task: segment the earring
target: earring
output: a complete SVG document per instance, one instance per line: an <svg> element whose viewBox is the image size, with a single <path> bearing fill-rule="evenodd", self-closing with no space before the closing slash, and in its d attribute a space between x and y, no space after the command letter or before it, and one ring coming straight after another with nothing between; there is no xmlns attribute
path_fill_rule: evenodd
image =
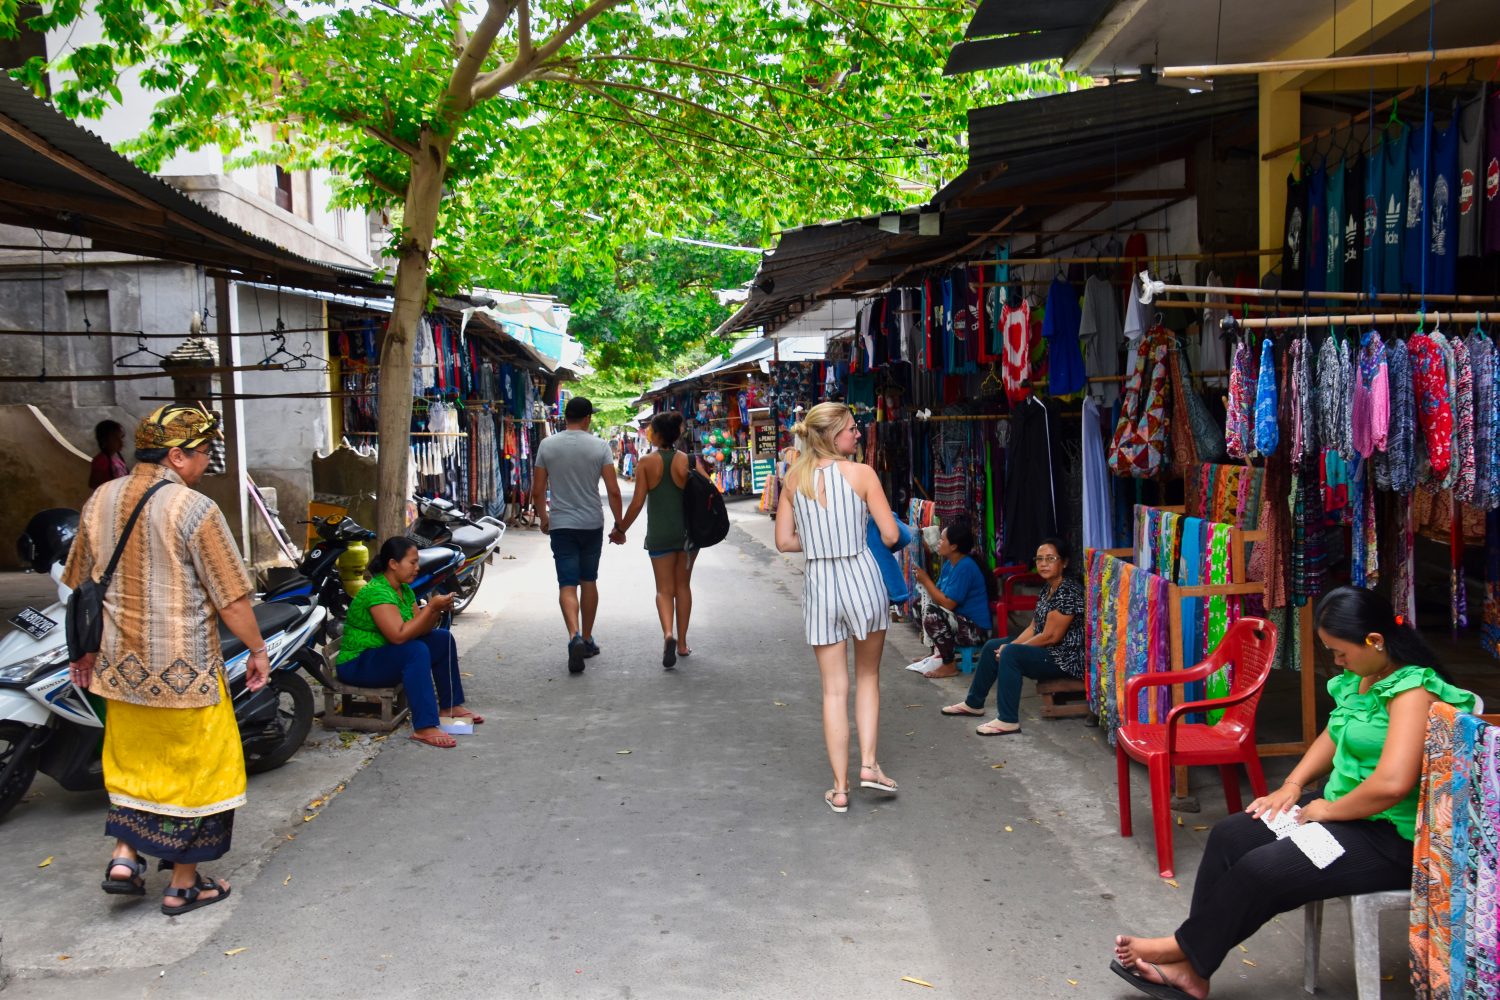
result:
<svg viewBox="0 0 1500 1000"><path fill-rule="evenodd" d="M1384 652L1384 644L1375 644L1374 648L1376 652Z"/></svg>

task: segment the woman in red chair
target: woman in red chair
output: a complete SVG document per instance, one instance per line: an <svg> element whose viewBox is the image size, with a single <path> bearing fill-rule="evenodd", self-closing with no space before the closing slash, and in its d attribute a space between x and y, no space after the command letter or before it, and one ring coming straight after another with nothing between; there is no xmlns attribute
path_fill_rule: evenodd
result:
<svg viewBox="0 0 1500 1000"><path fill-rule="evenodd" d="M1232 815L1214 826L1199 868L1188 917L1171 936L1155 938L1117 937L1112 970L1149 996L1171 1000L1206 998L1214 974L1228 953L1274 916L1316 900L1407 888L1411 883L1413 840L1427 717L1432 704L1441 700L1464 712L1473 709L1474 695L1454 686L1440 668L1436 656L1414 630L1398 620L1386 599L1366 590L1343 586L1324 596L1316 610L1318 637L1343 672L1327 683L1335 705L1328 724L1280 788L1251 802L1243 814ZM1290 838L1278 839L1266 822L1295 807L1298 824L1320 823L1343 849L1342 855L1320 870ZM1325 778L1321 793L1307 790Z"/></svg>

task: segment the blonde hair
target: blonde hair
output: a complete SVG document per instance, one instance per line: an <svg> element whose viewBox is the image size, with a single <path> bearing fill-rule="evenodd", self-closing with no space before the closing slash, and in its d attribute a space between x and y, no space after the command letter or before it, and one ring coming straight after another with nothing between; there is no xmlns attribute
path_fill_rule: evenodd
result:
<svg viewBox="0 0 1500 1000"><path fill-rule="evenodd" d="M834 438L854 416L846 404L835 402L825 402L816 405L806 413L803 419L791 428L792 434L801 438L806 443L792 463L787 476L796 482L798 491L816 500L816 492L814 471L817 464L825 460L843 460L847 457L839 452L834 444Z"/></svg>

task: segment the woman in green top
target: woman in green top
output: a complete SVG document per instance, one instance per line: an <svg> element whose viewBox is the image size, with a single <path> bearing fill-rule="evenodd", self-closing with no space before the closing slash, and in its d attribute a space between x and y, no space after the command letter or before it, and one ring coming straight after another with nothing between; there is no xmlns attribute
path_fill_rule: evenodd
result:
<svg viewBox="0 0 1500 1000"><path fill-rule="evenodd" d="M689 476L690 464L686 454L676 450L675 446L683 428L683 418L677 412L655 414L648 427L648 437L658 450L640 460L632 500L622 521L616 524L610 538L615 544L623 544L626 533L645 505L647 516L645 546L651 559L656 587L656 604L664 639L662 663L664 668L673 669L678 655L691 655L685 639L693 602L690 587L686 527L681 494Z"/></svg>
<svg viewBox="0 0 1500 1000"><path fill-rule="evenodd" d="M336 667L339 681L358 687L388 687L398 682L403 683L412 712L413 740L441 748L454 748L457 742L439 727L439 718L444 715L482 724L484 719L465 708L455 643L450 631L436 627L443 613L452 607L454 594L436 595L419 608L410 585L419 572L419 552L415 542L400 536L387 539L370 565L372 578L355 596L348 611Z"/></svg>
<svg viewBox="0 0 1500 1000"><path fill-rule="evenodd" d="M1472 711L1475 696L1449 682L1432 651L1413 629L1398 620L1386 599L1364 589L1343 586L1324 596L1316 611L1318 636L1343 672L1327 683L1335 702L1328 724L1280 788L1251 802L1245 812L1215 825L1198 871L1188 918L1172 936L1156 938L1117 937L1112 970L1154 998L1207 997L1210 978L1230 951L1275 915L1333 897L1410 888L1414 829L1428 713L1434 702L1443 701L1460 711ZM1320 823L1345 852L1320 870L1290 838L1278 840L1265 822L1296 806L1298 824ZM1306 789L1320 779L1325 779L1321 795Z"/></svg>

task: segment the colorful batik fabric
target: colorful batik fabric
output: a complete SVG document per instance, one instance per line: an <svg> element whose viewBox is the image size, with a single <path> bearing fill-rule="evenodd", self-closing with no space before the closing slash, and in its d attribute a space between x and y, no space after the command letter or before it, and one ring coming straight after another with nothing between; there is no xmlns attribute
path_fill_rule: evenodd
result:
<svg viewBox="0 0 1500 1000"><path fill-rule="evenodd" d="M1455 499L1471 505L1476 499L1477 474L1475 448L1476 441L1474 371L1468 345L1462 338L1454 337L1450 342L1455 364L1455 381L1453 387L1453 405L1456 478L1453 487Z"/></svg>
<svg viewBox="0 0 1500 1000"><path fill-rule="evenodd" d="M1377 451L1385 451L1387 447L1390 403L1388 370L1384 345L1378 333L1371 331L1363 335L1359 352L1353 395L1351 420L1353 449L1361 458L1368 459Z"/></svg>
<svg viewBox="0 0 1500 1000"><path fill-rule="evenodd" d="M1276 378L1276 362L1272 338L1268 337L1263 341L1258 374L1255 387L1253 439L1255 452L1263 456L1269 456L1275 453L1280 441L1278 417L1279 402Z"/></svg>
<svg viewBox="0 0 1500 1000"><path fill-rule="evenodd" d="M1254 446L1255 392L1256 381L1248 338L1242 338L1236 342L1230 363L1225 437L1227 454L1232 458L1245 459Z"/></svg>
<svg viewBox="0 0 1500 1000"><path fill-rule="evenodd" d="M1418 420L1432 476L1441 480L1448 473L1452 459L1453 416L1448 401L1446 365L1442 349L1429 334L1417 334L1411 338L1408 348L1412 363L1412 377Z"/></svg>

